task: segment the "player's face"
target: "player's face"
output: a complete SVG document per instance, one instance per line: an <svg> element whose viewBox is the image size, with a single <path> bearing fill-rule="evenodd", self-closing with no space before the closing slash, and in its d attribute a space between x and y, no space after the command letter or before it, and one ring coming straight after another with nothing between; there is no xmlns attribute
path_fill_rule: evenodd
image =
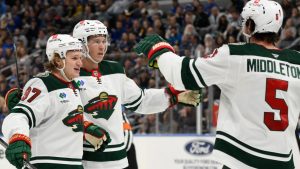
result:
<svg viewBox="0 0 300 169"><path fill-rule="evenodd" d="M65 67L64 71L66 75L69 79L73 79L74 78L79 77L80 69L82 67L82 63L83 53L80 51L68 51L66 55L65 63Z"/></svg>
<svg viewBox="0 0 300 169"><path fill-rule="evenodd" d="M106 52L107 46L107 40L105 36L94 36L96 37L91 37L88 41L88 47L90 56L96 61L98 62L102 61L104 56Z"/></svg>

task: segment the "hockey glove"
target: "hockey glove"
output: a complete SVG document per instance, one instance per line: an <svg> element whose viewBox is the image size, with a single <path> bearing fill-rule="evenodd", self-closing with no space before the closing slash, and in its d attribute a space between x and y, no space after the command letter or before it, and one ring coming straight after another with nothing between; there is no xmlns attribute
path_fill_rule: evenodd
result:
<svg viewBox="0 0 300 169"><path fill-rule="evenodd" d="M156 58L162 54L170 51L173 52L175 52L172 46L164 39L158 35L156 34L152 35L147 36L137 44L136 48L134 49L137 53L139 55L143 54L148 57L149 61L148 63L149 67L158 68Z"/></svg>
<svg viewBox="0 0 300 169"><path fill-rule="evenodd" d="M109 133L102 128L98 126L93 124L93 123L86 121L84 121L84 137L87 142L94 146L96 152L97 151L104 151L104 150L108 145L111 141L111 139Z"/></svg>
<svg viewBox="0 0 300 169"><path fill-rule="evenodd" d="M30 159L31 155L31 142L30 138L22 134L15 134L10 138L9 143L9 144L5 152L7 160L18 169L21 169L23 166L23 162L24 160L27 161Z"/></svg>
<svg viewBox="0 0 300 169"><path fill-rule="evenodd" d="M10 112L17 104L18 104L21 99L22 92L22 88L20 91L18 88L14 88L10 89L6 94L5 97L5 101L7 106Z"/></svg>
<svg viewBox="0 0 300 169"><path fill-rule="evenodd" d="M191 106L195 106L199 105L201 98L201 96L200 91L196 90L192 90L180 91L176 90L173 86L169 85L166 89L165 87L165 91L170 97L170 107L174 106L175 104L180 103L184 105Z"/></svg>

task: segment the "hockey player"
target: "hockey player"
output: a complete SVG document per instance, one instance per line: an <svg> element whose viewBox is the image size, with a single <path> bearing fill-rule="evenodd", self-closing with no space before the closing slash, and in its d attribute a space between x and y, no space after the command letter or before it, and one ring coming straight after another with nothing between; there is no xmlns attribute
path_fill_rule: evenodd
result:
<svg viewBox="0 0 300 169"><path fill-rule="evenodd" d="M244 34L249 38L249 43L243 44L234 44L224 45L216 50L210 55L204 58L191 59L187 57L180 57L174 53L173 48L163 39L157 35L153 35L146 37L140 41L135 49L137 53L146 55L149 59L150 66L158 66L167 81L179 89L197 89L216 84L221 90L221 96L214 153L216 160L230 168L235 169L246 169L250 168L269 169L287 169L300 168L295 164L300 162L298 150L292 148L296 143L295 132L300 110L300 56L299 52L286 49L279 49L274 45L278 38L278 32L282 26L283 14L284 13L280 4L274 1L262 0L250 0L245 6L241 14Z"/></svg>
<svg viewBox="0 0 300 169"><path fill-rule="evenodd" d="M23 165L23 160L28 160L39 169L59 168L70 169L82 169L83 136L92 144L95 149L99 149L103 141L109 140L109 135L101 128L89 122L83 120L83 106L79 94L78 88L73 79L79 76L80 69L82 65L82 58L85 53L81 42L69 35L58 34L50 37L47 41L46 52L49 61L46 65L47 72L38 75L26 83L20 102L12 107L11 112L5 119L3 123L2 130L5 138L9 139L9 145L6 151L6 157L10 163L20 169ZM11 102L19 99L15 96L16 90L7 94L7 97L12 97ZM84 129L85 135L82 134ZM7 98L8 102L11 99Z"/></svg>
<svg viewBox="0 0 300 169"><path fill-rule="evenodd" d="M110 133L112 141L107 147L104 152L96 152L88 145L84 144L83 164L85 169L96 169L100 168L115 169L121 169L127 167L128 163L126 155L126 146L124 142L122 111L122 105L129 109L139 113L152 113L161 112L168 108L172 104L179 102L183 102L188 104L195 105L199 102L199 93L190 91L180 93L171 87L164 89L155 89L143 90L138 87L133 80L129 79L126 75L123 68L119 63L111 61L102 60L108 48L109 43L108 38L108 32L106 26L98 20L83 20L76 24L73 31L73 36L81 40L87 47L87 59L83 59L83 67L81 71L80 76L77 80L80 90L80 95L87 115L87 119L102 127Z"/></svg>

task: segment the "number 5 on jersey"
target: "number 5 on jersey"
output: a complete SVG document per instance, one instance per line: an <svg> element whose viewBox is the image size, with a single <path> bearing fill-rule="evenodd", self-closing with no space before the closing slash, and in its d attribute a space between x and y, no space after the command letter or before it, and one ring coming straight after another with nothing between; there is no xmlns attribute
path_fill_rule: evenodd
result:
<svg viewBox="0 0 300 169"><path fill-rule="evenodd" d="M280 120L275 120L275 113L273 112L264 112L264 122L267 127L272 131L285 131L289 124L288 119L288 106L285 101L285 100L280 98L276 98L276 91L278 90L287 91L288 89L288 82L283 80L268 78L267 77L266 84L266 91L265 100L272 109L281 111L280 112Z"/></svg>

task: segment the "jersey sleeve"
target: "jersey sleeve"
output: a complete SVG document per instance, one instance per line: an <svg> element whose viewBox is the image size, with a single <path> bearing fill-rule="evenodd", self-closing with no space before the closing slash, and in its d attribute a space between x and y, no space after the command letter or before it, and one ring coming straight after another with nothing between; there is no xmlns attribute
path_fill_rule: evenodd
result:
<svg viewBox="0 0 300 169"><path fill-rule="evenodd" d="M2 126L2 131L3 135L7 142L12 136L12 135L16 134L16 133L25 135L29 137L29 126L28 119L25 114L17 113L10 113L4 120Z"/></svg>
<svg viewBox="0 0 300 169"><path fill-rule="evenodd" d="M47 113L49 108L50 102L49 94L47 89L45 85L41 79L37 78L34 78L29 81L26 84L23 90L22 96L20 102L12 109L12 113L20 113L25 115L28 119L28 124L30 128L33 128L41 123L45 118L49 118L52 114Z"/></svg>
<svg viewBox="0 0 300 169"><path fill-rule="evenodd" d="M143 90L137 86L135 82L131 79L125 76L125 78L123 87L123 95L124 99L122 104L126 107L125 108L129 109L137 113L145 114L149 114L161 112L168 108L169 106L169 100L168 96L164 91L164 89L147 89Z"/></svg>
<svg viewBox="0 0 300 169"><path fill-rule="evenodd" d="M168 52L161 55L158 60L159 69L169 83L171 83L176 89L181 90L186 89L193 90L197 90L206 86L222 84L228 80L230 63L229 58L229 49L227 45L225 45L215 50L212 54L202 58L191 59L187 57L181 57L171 52Z"/></svg>

